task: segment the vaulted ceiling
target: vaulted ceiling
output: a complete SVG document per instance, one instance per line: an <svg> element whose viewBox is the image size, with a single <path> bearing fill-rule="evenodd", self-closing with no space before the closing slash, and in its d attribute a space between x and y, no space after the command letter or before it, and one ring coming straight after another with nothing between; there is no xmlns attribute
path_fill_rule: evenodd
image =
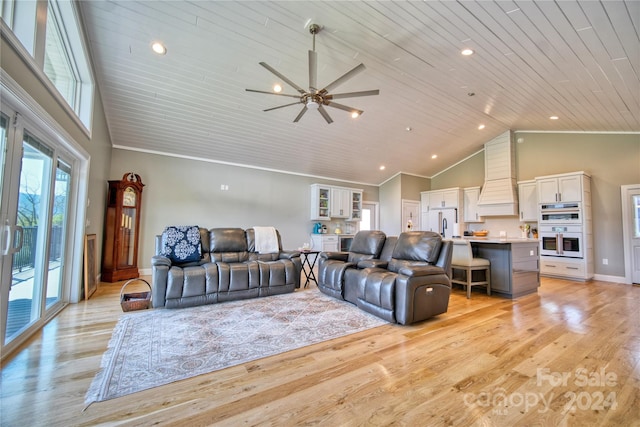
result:
<svg viewBox="0 0 640 427"><path fill-rule="evenodd" d="M112 140L115 147L181 156L376 185L401 172L423 176L433 175L481 149L485 142L506 130L640 132L640 1L411 1L109 1L79 1ZM296 90L259 64L263 61L306 91L309 85L308 51L312 49L311 22L323 27L316 37L319 87L325 86L362 62L367 69L333 89L332 93L380 89L380 95L343 99L337 102L365 111L357 120L341 109L325 107L334 122L329 125L317 111L309 111L295 124L303 103L263 113L264 109L295 102L294 98L248 92L245 88L270 91L275 83L283 84L283 93L296 94ZM168 49L164 56L151 51L153 41L161 41ZM469 57L459 54L466 47L476 52Z"/></svg>

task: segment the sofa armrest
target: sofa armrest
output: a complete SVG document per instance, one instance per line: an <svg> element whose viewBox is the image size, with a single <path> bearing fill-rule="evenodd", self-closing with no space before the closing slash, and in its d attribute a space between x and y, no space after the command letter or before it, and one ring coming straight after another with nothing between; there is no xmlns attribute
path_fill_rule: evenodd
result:
<svg viewBox="0 0 640 427"><path fill-rule="evenodd" d="M152 304L154 308L164 307L166 302L166 292L168 280L168 273L172 264L168 258L161 256L154 256L152 259Z"/></svg>
<svg viewBox="0 0 640 427"><path fill-rule="evenodd" d="M408 277L416 277L434 275L442 274L446 274L446 271L442 268L438 266L430 265L421 265L423 266L404 267L399 269L398 273L404 275Z"/></svg>
<svg viewBox="0 0 640 427"><path fill-rule="evenodd" d="M159 255L154 255L151 260L152 266L164 266L171 267L172 263L170 259L167 257Z"/></svg>
<svg viewBox="0 0 640 427"><path fill-rule="evenodd" d="M451 278L451 266L453 247L453 241L447 240L442 242L442 247L441 245L440 253L435 265L442 268L449 278Z"/></svg>
<svg viewBox="0 0 640 427"><path fill-rule="evenodd" d="M381 268L385 269L388 265L388 261L381 260L377 259L370 259L366 260L358 261L357 266L358 269L371 268Z"/></svg>
<svg viewBox="0 0 640 427"><path fill-rule="evenodd" d="M292 259L296 257L300 257L300 251L288 251L284 250L279 253L279 259Z"/></svg>
<svg viewBox="0 0 640 427"><path fill-rule="evenodd" d="M339 260L342 261L347 262L349 257L349 253L347 252L321 252L320 257L323 259Z"/></svg>

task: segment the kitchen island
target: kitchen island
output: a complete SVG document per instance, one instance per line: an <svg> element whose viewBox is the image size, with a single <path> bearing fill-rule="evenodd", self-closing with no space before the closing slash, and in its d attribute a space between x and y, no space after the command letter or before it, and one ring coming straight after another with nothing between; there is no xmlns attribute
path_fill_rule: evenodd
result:
<svg viewBox="0 0 640 427"><path fill-rule="evenodd" d="M469 241L473 249L473 256L490 260L491 266L491 292L509 298L515 298L536 292L540 284L539 273L539 243L537 239L519 238L466 237L462 238L451 239L454 243L459 242Z"/></svg>

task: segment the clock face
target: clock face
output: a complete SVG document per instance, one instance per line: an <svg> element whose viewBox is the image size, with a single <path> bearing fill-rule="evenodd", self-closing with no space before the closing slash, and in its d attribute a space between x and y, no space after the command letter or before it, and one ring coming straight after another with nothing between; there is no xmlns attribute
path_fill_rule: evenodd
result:
<svg viewBox="0 0 640 427"><path fill-rule="evenodd" d="M126 207L135 207L136 205L136 194L133 188L132 187L128 187L124 190L123 197L123 206Z"/></svg>

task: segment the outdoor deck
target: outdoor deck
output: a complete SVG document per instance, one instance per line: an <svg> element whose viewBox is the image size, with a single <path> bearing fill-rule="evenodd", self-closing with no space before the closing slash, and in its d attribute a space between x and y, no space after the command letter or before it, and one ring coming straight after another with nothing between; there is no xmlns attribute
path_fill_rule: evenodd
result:
<svg viewBox="0 0 640 427"><path fill-rule="evenodd" d="M34 284L34 268L24 268L22 271L14 270L11 289L9 296L7 320L5 337L9 338L14 336L18 332L30 324L32 318L31 314L34 306L33 294ZM48 285L48 291L45 302L47 307L56 302L59 297L59 274L50 274L60 268L60 262L49 263L49 278L54 279Z"/></svg>

